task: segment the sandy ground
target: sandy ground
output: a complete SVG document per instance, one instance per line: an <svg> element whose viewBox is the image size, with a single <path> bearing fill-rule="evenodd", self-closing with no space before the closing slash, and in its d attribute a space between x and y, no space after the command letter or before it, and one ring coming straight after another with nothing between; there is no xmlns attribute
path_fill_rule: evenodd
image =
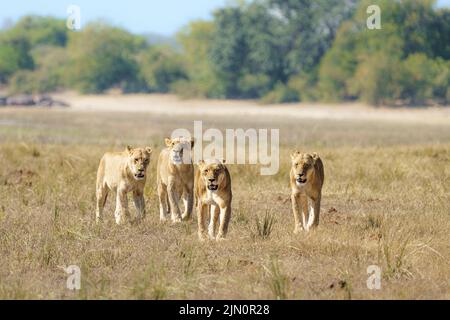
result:
<svg viewBox="0 0 450 320"><path fill-rule="evenodd" d="M181 116L185 115L198 116L218 115L244 117L274 117L306 119L359 120L372 120L402 122L423 123L450 123L450 108L441 107L423 108L376 108L357 103L337 104L315 104L308 103L276 105L261 105L254 101L206 100L183 100L171 95L150 94L114 95L81 95L74 93L54 94L55 98L68 102L71 106L70 111L141 112L163 115Z"/></svg>

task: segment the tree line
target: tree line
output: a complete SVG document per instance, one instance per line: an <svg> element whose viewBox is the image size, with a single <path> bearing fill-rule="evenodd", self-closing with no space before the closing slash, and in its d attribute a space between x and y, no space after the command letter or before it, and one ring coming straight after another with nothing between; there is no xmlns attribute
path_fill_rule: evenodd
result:
<svg viewBox="0 0 450 320"><path fill-rule="evenodd" d="M258 0L231 5L215 10L212 21L193 21L176 35L179 46L150 45L144 37L100 21L88 24L80 31L75 32L67 29L65 21L49 17L25 16L11 27L0 32L0 84L7 85L12 93L38 93L70 88L85 93L100 93L111 88L118 88L125 92L172 92L184 97L195 97L229 99L258 99L265 103L279 103L303 101L338 101L359 100L375 105L450 103L450 10L446 8L437 9L433 0ZM367 28L367 6L377 4L381 10L381 29L371 30Z"/></svg>

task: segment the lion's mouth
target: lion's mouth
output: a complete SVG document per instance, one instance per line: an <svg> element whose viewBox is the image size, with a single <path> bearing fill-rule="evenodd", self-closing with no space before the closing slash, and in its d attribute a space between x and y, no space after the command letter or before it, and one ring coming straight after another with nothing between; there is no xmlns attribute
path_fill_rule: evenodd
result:
<svg viewBox="0 0 450 320"><path fill-rule="evenodd" d="M141 179L145 178L145 174L143 173L137 173L134 175L137 180L141 180Z"/></svg>
<svg viewBox="0 0 450 320"><path fill-rule="evenodd" d="M305 184L307 181L307 179L305 178L298 177L296 180L297 183L300 184Z"/></svg>
<svg viewBox="0 0 450 320"><path fill-rule="evenodd" d="M173 163L179 165L177 164L182 164L182 162L183 162L181 157L174 156L172 159L172 161Z"/></svg>
<svg viewBox="0 0 450 320"><path fill-rule="evenodd" d="M218 189L218 185L212 184L211 184L207 186L208 190L213 191L217 191Z"/></svg>

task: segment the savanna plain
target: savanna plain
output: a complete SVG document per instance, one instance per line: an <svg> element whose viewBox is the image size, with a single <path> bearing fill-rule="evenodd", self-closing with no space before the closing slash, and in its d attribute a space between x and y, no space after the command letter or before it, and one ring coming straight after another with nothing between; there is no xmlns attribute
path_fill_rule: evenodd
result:
<svg viewBox="0 0 450 320"><path fill-rule="evenodd" d="M320 118L292 117L285 111L278 116L221 114L215 117L213 112L189 114L154 113L143 110L128 112L125 104L122 110L109 111L92 109L0 109L0 299L450 299L450 122L448 117L430 121L389 120L389 110L385 119ZM228 239L221 242L198 242L195 211L193 221L175 225L160 222L156 184L156 161L165 139L174 129L185 128L193 132L193 120L202 120L204 129L271 128L280 130L280 171L274 176L261 176L259 165L229 165L233 188L232 215ZM154 153L149 167L145 194L147 214L142 222L116 226L114 222L114 197L108 198L103 224L95 224L95 179L99 160L105 151L121 151L129 144L135 146L152 146ZM325 180L319 229L294 235L289 186L290 154L292 149L319 153L324 163ZM71 264L81 267L81 290L71 291L66 288L67 275L63 269ZM367 286L367 268L372 265L381 267L381 289L371 291ZM136 212L130 200L131 215Z"/></svg>

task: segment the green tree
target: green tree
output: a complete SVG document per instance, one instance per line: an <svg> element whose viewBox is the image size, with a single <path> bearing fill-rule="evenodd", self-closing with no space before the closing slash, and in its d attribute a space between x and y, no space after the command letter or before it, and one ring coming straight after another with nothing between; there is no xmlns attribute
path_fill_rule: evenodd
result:
<svg viewBox="0 0 450 320"><path fill-rule="evenodd" d="M371 104L390 104L399 101L414 104L424 103L428 100L435 98L445 102L447 78L445 63L438 63L448 57L447 49L449 44L441 42L449 36L445 31L449 28L447 10L438 10L434 8L434 1L422 0L404 0L398 1L380 0L375 2L367 0L361 2L354 16L340 27L332 47L326 54L320 66L319 86L323 98L337 100L352 98L358 98ZM376 4L380 6L382 13L382 30L370 30L366 28L366 22L367 16L366 9L369 4ZM438 72L438 65L443 66L443 72Z"/></svg>
<svg viewBox="0 0 450 320"><path fill-rule="evenodd" d="M246 32L243 23L243 13L240 7L229 7L215 11L215 31L211 51L211 58L218 76L224 87L226 97L240 97L240 92L238 84L240 78L243 72L242 68L245 63L248 50L246 40Z"/></svg>
<svg viewBox="0 0 450 320"><path fill-rule="evenodd" d="M126 91L133 91L139 89L141 86L138 75L138 65L136 59L138 52L146 47L145 41L143 38L135 36L121 29L107 25L103 23L94 23L85 27L81 32L71 33L69 38L68 49L70 56L70 83L79 88L82 92L89 93L98 93L112 87L117 86Z"/></svg>
<svg viewBox="0 0 450 320"><path fill-rule="evenodd" d="M180 55L174 52L173 48L167 47L151 47L139 54L139 66L141 76L147 84L148 89L152 92L156 92L167 93L170 89L172 84L179 80L187 78L186 72L182 63Z"/></svg>
<svg viewBox="0 0 450 320"><path fill-rule="evenodd" d="M68 37L68 30L63 19L58 19L50 17L34 16L25 16L18 21L13 28L7 31L16 35L20 34L26 36L32 48L41 45L48 45L64 47L66 45Z"/></svg>
<svg viewBox="0 0 450 320"><path fill-rule="evenodd" d="M215 27L214 23L206 21L194 21L180 31L177 35L177 39L182 47L182 59L189 80L179 80L173 87L174 91L183 96L190 97L194 96L216 98L224 98L225 96L223 85L218 78L214 68L210 53L211 51L211 45L214 39L214 33Z"/></svg>
<svg viewBox="0 0 450 320"><path fill-rule="evenodd" d="M13 73L21 69L33 69L34 63L29 51L30 51L30 45L28 40L25 36L13 34L6 33L4 34L0 34L0 83L5 83Z"/></svg>
<svg viewBox="0 0 450 320"><path fill-rule="evenodd" d="M9 79L9 91L13 93L42 93L49 92L64 88L66 85L65 71L68 65L67 54L65 48L52 46L41 46L31 51L35 63L35 70L19 70Z"/></svg>
<svg viewBox="0 0 450 320"><path fill-rule="evenodd" d="M438 61L428 58L424 53L411 54L407 59L402 62L402 77L400 80L400 84L402 89L401 98L408 102L410 104L416 104L414 105L425 104L429 100L435 97L440 98L444 98L444 92L438 92L438 86L443 84L436 81L439 74L444 70L445 66L440 64ZM447 72L447 79L443 79L448 85L448 69Z"/></svg>
<svg viewBox="0 0 450 320"><path fill-rule="evenodd" d="M279 36L283 37L285 55L285 59L288 64L289 72L289 76L300 74L307 74L314 71L320 62L323 56L331 46L335 37L336 32L343 21L349 18L354 12L356 6L357 0L349 0L344 2L340 0L267 0L270 10L278 19L284 23L284 27L283 31Z"/></svg>
<svg viewBox="0 0 450 320"><path fill-rule="evenodd" d="M31 70L36 67L30 51L36 47L49 45L62 47L66 45L67 37L67 30L63 20L48 17L30 16L25 16L18 21L14 26L0 33L0 83L6 83L9 77L19 70Z"/></svg>

